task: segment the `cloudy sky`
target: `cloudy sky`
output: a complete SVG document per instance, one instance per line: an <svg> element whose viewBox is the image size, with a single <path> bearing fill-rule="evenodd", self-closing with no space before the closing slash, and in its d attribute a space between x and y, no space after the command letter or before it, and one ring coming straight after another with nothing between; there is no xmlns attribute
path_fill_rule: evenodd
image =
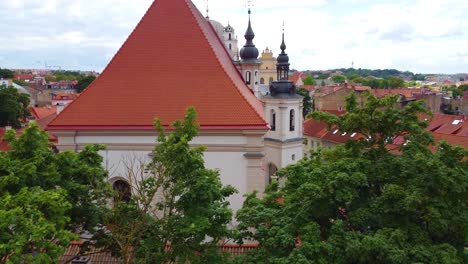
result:
<svg viewBox="0 0 468 264"><path fill-rule="evenodd" d="M463 0L253 0L252 22L256 37L254 42L260 50L268 46L278 54L283 20L285 24L287 46L293 68L304 70L326 69L348 67L354 62L355 68L393 68L425 73L449 73L468 72L468 1ZM154 0L0 0L0 68L32 68L57 67L68 69L95 70L102 71ZM240 44L244 43L243 35L247 25L246 0L209 0L210 18L225 24L229 22L236 30ZM193 0L199 9L206 13L206 0Z"/></svg>

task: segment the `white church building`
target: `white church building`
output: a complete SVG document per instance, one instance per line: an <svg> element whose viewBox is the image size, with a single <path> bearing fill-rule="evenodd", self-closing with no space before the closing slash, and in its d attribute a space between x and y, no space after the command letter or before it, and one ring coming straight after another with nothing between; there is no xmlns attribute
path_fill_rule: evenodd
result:
<svg viewBox="0 0 468 264"><path fill-rule="evenodd" d="M289 59L285 52L284 35L277 64L277 80L271 84L268 94L264 95L259 92L259 53L253 42L255 35L249 18L248 28L245 34L246 43L237 56L237 39L232 32L224 30L225 38L221 38L212 22L203 16L190 0L155 0L140 22L100 76L72 103L60 113L46 128L58 138L57 149L79 151L87 145L97 143L106 145L107 149L101 152L110 174L109 180L113 185L128 182L127 172L123 162L128 156L135 155L149 159L155 144L156 133L153 127L153 119L158 116L169 131L171 122L182 119L187 108L192 106L197 110L200 127L199 136L190 143L194 146L203 145L208 147L204 155L207 168L218 169L223 183L233 185L240 192L229 199L234 210L241 208L246 193L257 191L262 194L277 170L294 163L303 158L302 97L296 95L294 83L288 81Z"/></svg>

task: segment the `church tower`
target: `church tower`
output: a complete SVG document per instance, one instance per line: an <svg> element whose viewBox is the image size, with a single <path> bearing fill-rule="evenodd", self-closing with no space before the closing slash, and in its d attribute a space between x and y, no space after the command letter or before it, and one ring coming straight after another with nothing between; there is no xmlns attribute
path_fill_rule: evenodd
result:
<svg viewBox="0 0 468 264"><path fill-rule="evenodd" d="M290 63L288 55L285 52L286 47L284 39L284 31L283 34L283 40L281 46L281 53L278 57L276 66L277 72L277 80L270 85L270 93L262 98L265 106L265 116L270 124L271 130L265 135L265 159L267 175L268 182L276 171L298 161L303 158L303 118L302 114L303 102L303 97L296 94L296 88L293 82L288 80Z"/></svg>
<svg viewBox="0 0 468 264"><path fill-rule="evenodd" d="M235 62L237 67L239 71L242 75L245 82L258 98L260 97L259 87L258 87L260 76L260 68L261 62L258 58L259 52L253 42L255 35L252 28L250 18L251 12L250 7L248 11L249 17L248 27L244 36L246 40L246 43L240 51L240 61Z"/></svg>

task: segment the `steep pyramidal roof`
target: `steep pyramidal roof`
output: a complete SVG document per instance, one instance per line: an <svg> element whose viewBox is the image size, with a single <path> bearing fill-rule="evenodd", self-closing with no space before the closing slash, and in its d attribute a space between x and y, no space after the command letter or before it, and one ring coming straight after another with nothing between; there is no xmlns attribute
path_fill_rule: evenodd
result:
<svg viewBox="0 0 468 264"><path fill-rule="evenodd" d="M266 129L267 125L263 115L263 106L245 84L211 25L196 8L190 0L155 0L141 21L98 79L94 82L48 126L48 130L111 129L152 129L153 120L156 115L167 125L177 119L182 119L187 107L194 106L198 113L198 121L203 129Z"/></svg>

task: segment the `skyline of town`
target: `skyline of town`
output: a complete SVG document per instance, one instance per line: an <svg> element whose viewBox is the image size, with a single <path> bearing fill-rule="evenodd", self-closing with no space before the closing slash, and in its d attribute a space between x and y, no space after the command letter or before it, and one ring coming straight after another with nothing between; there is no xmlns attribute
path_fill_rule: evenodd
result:
<svg viewBox="0 0 468 264"><path fill-rule="evenodd" d="M400 3L357 1L327 1L323 0L305 1L295 1L293 5L280 1L266 1L258 0L253 3L252 25L256 35L254 42L261 51L267 46L278 54L281 35L282 21L285 21L286 38L289 54L295 68L299 70L322 70L351 67L354 61L354 68L386 69L393 68L403 71L408 70L417 73L445 73L450 74L468 72L468 55L463 49L468 41L468 20L462 16L468 2L452 0L442 3L415 1ZM0 37L0 68L45 68L102 71L136 24L152 1L148 0L138 0L127 3L123 1L100 1L96 3L84 0L61 4L55 0L42 1L26 0L18 0L0 3L1 20L10 25ZM248 20L246 1L209 1L209 17L225 25L229 22L235 28L240 44L244 42L243 34ZM198 9L206 16L206 0L195 0ZM400 17L397 21L391 17Z"/></svg>

